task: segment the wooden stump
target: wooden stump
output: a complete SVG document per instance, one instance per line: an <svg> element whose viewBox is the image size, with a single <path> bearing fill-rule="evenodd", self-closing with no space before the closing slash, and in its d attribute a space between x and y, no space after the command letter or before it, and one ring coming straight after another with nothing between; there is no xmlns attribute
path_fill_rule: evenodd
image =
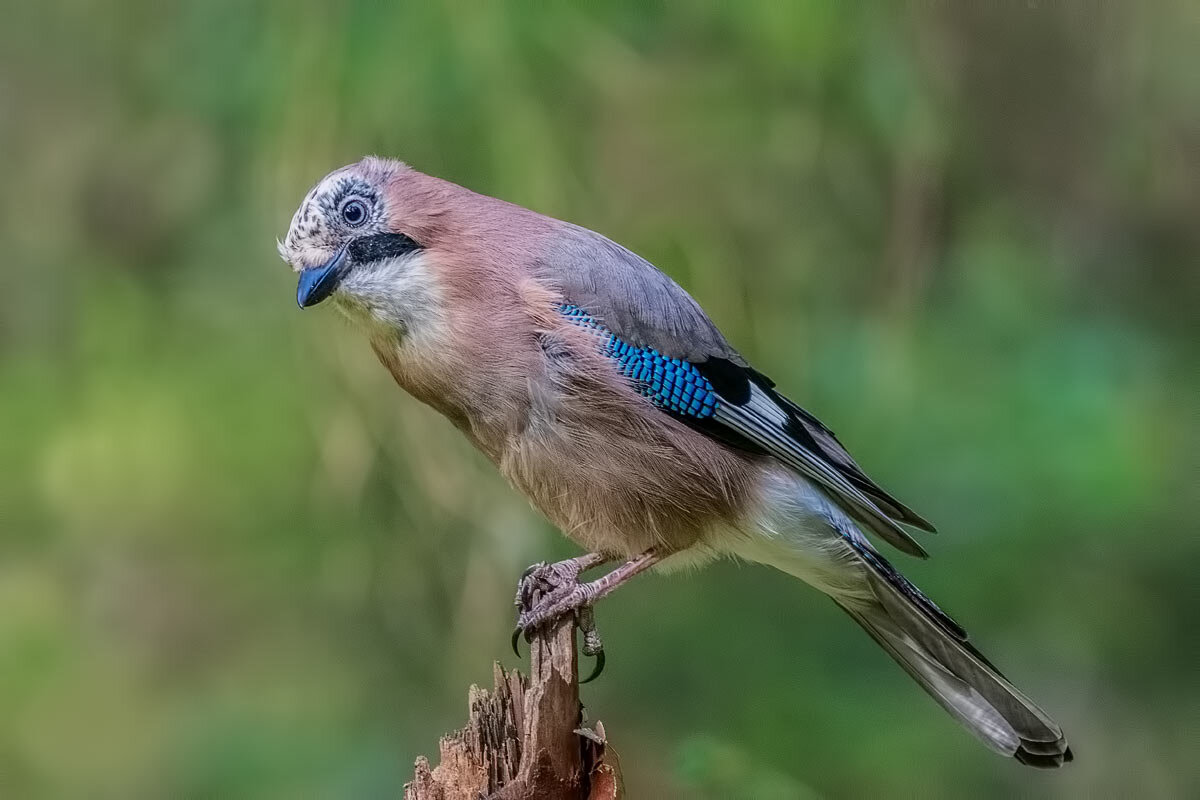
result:
<svg viewBox="0 0 1200 800"><path fill-rule="evenodd" d="M440 740L439 764L432 769L426 757L416 760L414 779L404 787L404 800L560 800L616 800L622 796L619 768L614 755L607 748L603 725L597 722L593 729L583 728L579 694L574 620L570 616L538 633L530 644L530 676L527 680L517 669L506 673L498 662L494 666L493 689L489 692L472 685L469 691L469 718L465 728Z"/></svg>

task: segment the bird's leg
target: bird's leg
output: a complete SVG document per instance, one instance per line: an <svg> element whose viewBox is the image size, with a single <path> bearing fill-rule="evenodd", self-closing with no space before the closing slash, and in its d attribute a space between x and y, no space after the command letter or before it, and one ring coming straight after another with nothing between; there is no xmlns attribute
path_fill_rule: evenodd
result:
<svg viewBox="0 0 1200 800"><path fill-rule="evenodd" d="M558 596L548 595L540 598L537 604L523 613L519 622L524 629L535 628L549 620L569 612L593 605L597 600L607 595L621 585L660 561L663 557L656 548L651 548L594 581L586 583L577 583L566 592Z"/></svg>
<svg viewBox="0 0 1200 800"><path fill-rule="evenodd" d="M518 584L515 604L521 613L551 598L556 599L564 595L577 585L579 574L607 563L612 558L596 553L587 554L562 561L552 563L540 562L529 567L523 572Z"/></svg>
<svg viewBox="0 0 1200 800"><path fill-rule="evenodd" d="M598 553L588 553L581 556L554 563L539 562L530 566L523 572L518 584L515 601L519 619L529 610L547 601L552 602L566 595L578 584L578 577L580 573L608 562L611 558ZM584 653L595 656L602 667L603 661L602 644L595 630L594 620L590 618L576 620L585 637ZM519 621L513 632L511 641L512 649L517 656L521 656L518 644L523 632L528 640L532 629L521 626Z"/></svg>
<svg viewBox="0 0 1200 800"><path fill-rule="evenodd" d="M514 639L514 648L520 633L528 633L545 623L566 613L575 612L578 624L584 635L584 653L597 656L597 668L587 680L593 679L603 667L604 660L602 644L596 630L591 606L599 599L658 562L663 558L655 548L651 548L596 580L580 584L577 579L580 572L605 563L608 559L598 554L591 554L555 564L536 566L527 571L518 590L517 603L519 614Z"/></svg>

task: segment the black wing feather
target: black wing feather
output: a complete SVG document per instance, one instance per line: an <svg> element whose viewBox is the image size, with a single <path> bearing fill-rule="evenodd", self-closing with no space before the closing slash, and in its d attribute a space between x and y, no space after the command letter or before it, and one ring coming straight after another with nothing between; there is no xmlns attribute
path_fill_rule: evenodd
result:
<svg viewBox="0 0 1200 800"><path fill-rule="evenodd" d="M902 503L867 476L834 434L820 420L786 397L775 392L776 401L791 412L788 429L791 435L830 462L857 488L870 498L893 519L929 532L936 532L936 528L927 520Z"/></svg>
<svg viewBox="0 0 1200 800"><path fill-rule="evenodd" d="M837 460L830 457L803 425L794 405L775 392L771 381L755 370L718 359L711 359L696 366L712 385L722 400L711 422L751 443L753 451L767 453L819 484L852 516L898 549L915 556L926 557L926 552L900 525L898 520L881 507L870 494L857 485L857 476L844 470ZM884 492L867 479L867 484L880 494ZM731 441L727 435L718 435L722 440Z"/></svg>

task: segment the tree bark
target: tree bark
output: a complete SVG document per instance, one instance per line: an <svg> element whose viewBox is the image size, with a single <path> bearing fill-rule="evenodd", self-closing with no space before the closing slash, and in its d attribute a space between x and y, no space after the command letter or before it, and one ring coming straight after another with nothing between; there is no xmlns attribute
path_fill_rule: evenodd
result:
<svg viewBox="0 0 1200 800"><path fill-rule="evenodd" d="M440 740L438 765L432 769L426 757L417 758L413 780L404 787L404 800L597 800L618 800L622 795L620 773L614 754L607 751L604 728L598 721L593 729L584 728L579 694L574 619L568 616L538 632L530 643L530 676L527 680L519 671L505 672L499 663L494 664L493 688L490 692L473 685L469 691L469 719L465 728Z"/></svg>

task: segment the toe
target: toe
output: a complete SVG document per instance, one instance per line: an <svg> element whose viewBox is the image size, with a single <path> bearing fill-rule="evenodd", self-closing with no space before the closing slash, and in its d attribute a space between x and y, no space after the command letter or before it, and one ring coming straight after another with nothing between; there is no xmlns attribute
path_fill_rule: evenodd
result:
<svg viewBox="0 0 1200 800"><path fill-rule="evenodd" d="M586 684L596 679L604 670L606 659L604 651L602 649L595 653L595 662L591 673L585 678L579 681L580 684Z"/></svg>
<svg viewBox="0 0 1200 800"><path fill-rule="evenodd" d="M521 655L519 645L519 641L524 629L518 626L513 629L511 640L511 646L513 651L519 659Z"/></svg>

